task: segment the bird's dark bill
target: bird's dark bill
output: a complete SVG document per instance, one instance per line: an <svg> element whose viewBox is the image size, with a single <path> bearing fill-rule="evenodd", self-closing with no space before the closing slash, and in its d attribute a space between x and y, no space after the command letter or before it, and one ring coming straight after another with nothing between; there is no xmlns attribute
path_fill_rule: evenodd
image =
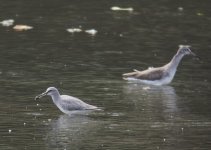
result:
<svg viewBox="0 0 211 150"><path fill-rule="evenodd" d="M45 92L41 94L36 96L35 99L35 100L39 99L43 97L48 93Z"/></svg>

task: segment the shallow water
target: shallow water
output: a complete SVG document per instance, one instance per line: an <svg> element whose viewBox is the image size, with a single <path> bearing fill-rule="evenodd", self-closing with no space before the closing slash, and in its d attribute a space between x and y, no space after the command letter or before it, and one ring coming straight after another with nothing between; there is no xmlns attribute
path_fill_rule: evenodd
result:
<svg viewBox="0 0 211 150"><path fill-rule="evenodd" d="M0 20L9 19L14 19L16 24L23 24L32 25L34 29L23 32L16 32L10 27L0 27L0 118L0 149L104 149L128 149L132 150L147 149L164 149L168 150L189 149L197 149L207 150L211 148L211 118L210 99L211 83L210 70L211 62L209 57L211 53L210 37L211 33L210 26L211 22L210 1L180 1L174 2L169 0L120 2L116 1L100 1L94 0L81 2L60 0L48 1L30 1L25 0L13 1L1 0L0 11ZM152 66L156 67L167 63L175 53L180 44L192 45L191 49L201 58L199 60L191 57L185 57L180 64L174 80L170 85L158 87L127 82L121 79L121 74L136 69L141 70ZM78 97L86 102L103 108L103 111L98 111L87 114L69 116L62 113L54 105L49 96L37 101L33 100L35 96L46 90L50 85L58 88L62 94L66 94ZM66 31L67 28L95 29L99 32L93 36L84 32L71 34ZM128 7L134 8L133 12L109 10L111 6Z"/></svg>

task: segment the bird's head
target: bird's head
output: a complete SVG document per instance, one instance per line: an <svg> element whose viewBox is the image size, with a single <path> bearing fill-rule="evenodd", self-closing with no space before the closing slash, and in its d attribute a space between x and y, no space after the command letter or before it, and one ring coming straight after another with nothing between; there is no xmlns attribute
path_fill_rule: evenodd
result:
<svg viewBox="0 0 211 150"><path fill-rule="evenodd" d="M37 99L39 99L47 95L51 96L57 94L58 92L58 90L54 87L48 87L50 88L46 88L48 89L43 93L35 97L35 101Z"/></svg>
<svg viewBox="0 0 211 150"><path fill-rule="evenodd" d="M188 45L179 45L179 48L177 53L181 55L188 55L197 56L190 50L190 46Z"/></svg>

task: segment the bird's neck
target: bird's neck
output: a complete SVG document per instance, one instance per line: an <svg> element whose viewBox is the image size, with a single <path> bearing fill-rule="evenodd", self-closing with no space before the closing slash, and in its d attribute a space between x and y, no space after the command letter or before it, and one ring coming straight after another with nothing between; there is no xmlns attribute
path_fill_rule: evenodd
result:
<svg viewBox="0 0 211 150"><path fill-rule="evenodd" d="M176 53L172 59L169 63L168 66L169 64L169 69L172 70L173 69L174 70L175 69L176 70L180 62L184 55L182 54Z"/></svg>
<svg viewBox="0 0 211 150"><path fill-rule="evenodd" d="M52 99L55 104L57 104L60 99L60 94L58 93L53 94L55 95L51 95Z"/></svg>

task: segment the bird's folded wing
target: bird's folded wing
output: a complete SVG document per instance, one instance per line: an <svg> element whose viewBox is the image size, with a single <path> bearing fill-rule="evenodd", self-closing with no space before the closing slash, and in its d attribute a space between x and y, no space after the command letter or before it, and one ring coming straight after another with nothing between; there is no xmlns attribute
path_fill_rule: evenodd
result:
<svg viewBox="0 0 211 150"><path fill-rule="evenodd" d="M62 107L66 109L67 110L71 111L72 110L82 110L93 109L97 107L90 105L75 97L64 95L62 95L63 98L62 103Z"/></svg>
<svg viewBox="0 0 211 150"><path fill-rule="evenodd" d="M151 80L151 81L155 80L159 80L163 77L164 73L163 69L161 68L155 68L151 69L142 71L138 71L136 70L133 72L123 74L123 79L129 78L133 78L143 80Z"/></svg>

